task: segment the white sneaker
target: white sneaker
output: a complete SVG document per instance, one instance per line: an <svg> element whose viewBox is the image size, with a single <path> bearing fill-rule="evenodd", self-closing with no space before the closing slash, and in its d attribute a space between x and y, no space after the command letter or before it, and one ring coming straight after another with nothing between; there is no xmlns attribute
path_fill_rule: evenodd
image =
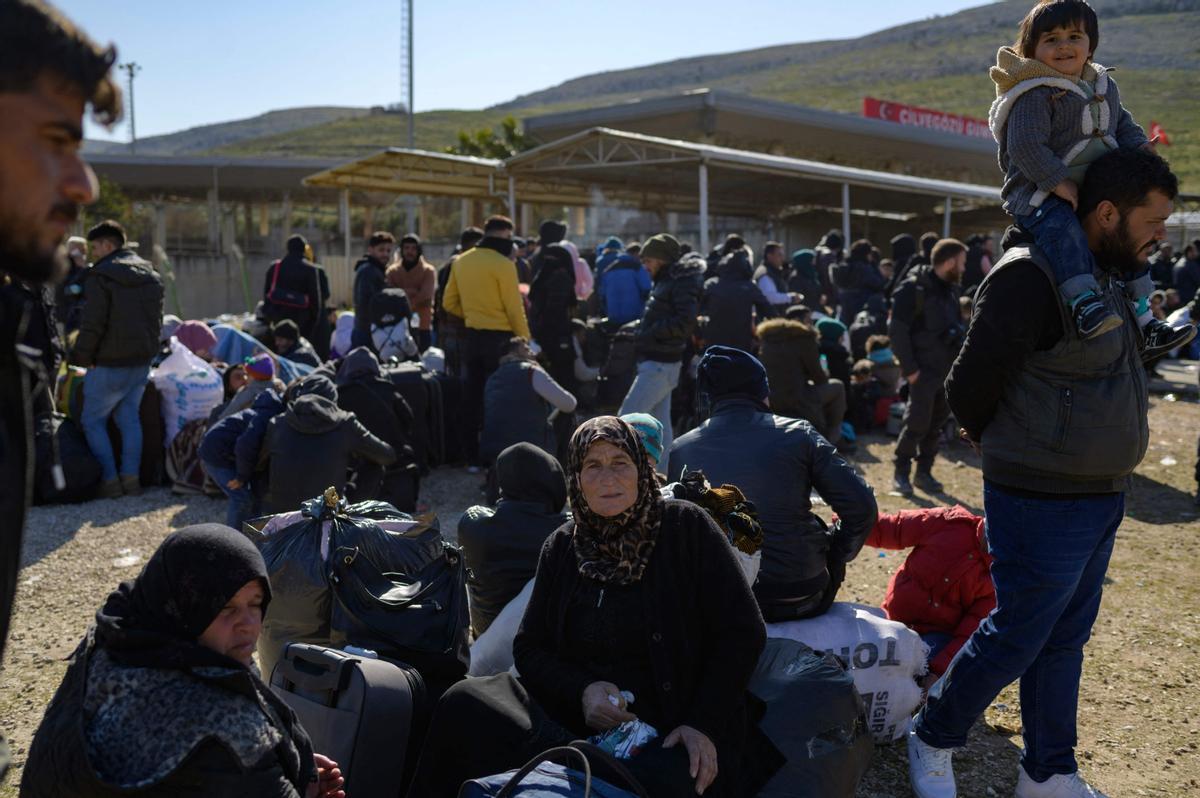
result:
<svg viewBox="0 0 1200 798"><path fill-rule="evenodd" d="M915 732L910 730L907 736L907 743L910 783L917 798L955 798L956 790L952 766L952 749L935 748L922 741Z"/></svg>
<svg viewBox="0 0 1200 798"><path fill-rule="evenodd" d="M1015 798L1108 798L1102 793L1085 782L1078 773L1053 775L1044 782L1037 782L1030 777L1022 766L1014 794Z"/></svg>

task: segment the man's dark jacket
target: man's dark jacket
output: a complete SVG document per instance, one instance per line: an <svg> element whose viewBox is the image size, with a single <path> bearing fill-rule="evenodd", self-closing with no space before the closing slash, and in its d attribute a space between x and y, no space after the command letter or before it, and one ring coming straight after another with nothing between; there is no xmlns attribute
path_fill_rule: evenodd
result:
<svg viewBox="0 0 1200 798"><path fill-rule="evenodd" d="M723 345L750 352L754 344L755 310L759 323L774 315L774 310L758 287L751 279L753 268L745 251L738 251L724 257L718 266L718 276L705 282L700 314L708 316L704 336L706 345Z"/></svg>
<svg viewBox="0 0 1200 798"><path fill-rule="evenodd" d="M325 398L309 394L296 399L285 413L272 419L268 426L262 457L269 460L269 489L264 501L264 513L273 513L295 510L307 499L319 494L332 485L342 494L352 458L359 457L383 466L391 465L397 455L392 447L372 434L356 419Z"/></svg>
<svg viewBox="0 0 1200 798"><path fill-rule="evenodd" d="M754 591L764 608L781 599L811 599L794 605L792 618L817 608L830 579L830 566L836 568L856 557L877 518L877 506L872 490L826 440L806 421L773 415L751 399L730 398L719 401L707 422L675 440L669 456L668 479L677 481L685 469L703 471L711 484L734 484L755 504L764 533L761 570ZM810 494L814 488L840 518L840 528L832 535L812 512Z"/></svg>
<svg viewBox="0 0 1200 798"><path fill-rule="evenodd" d="M961 426L973 440L982 442L984 480L1018 492L1070 497L1118 492L1128 489L1129 477L1149 445L1147 378L1139 356L1140 334L1121 287L1109 274L1098 270L1102 301L1125 320L1123 325L1096 339L1080 342L1060 300L1045 260L1029 247L1031 240L1015 228L1006 237L1006 253L986 277L976 297L971 325L946 383L948 401Z"/></svg>
<svg viewBox="0 0 1200 798"><path fill-rule="evenodd" d="M355 320L354 329L369 332L371 327L370 316L371 301L387 287L385 275L386 266L370 256L364 256L355 266L353 289Z"/></svg>
<svg viewBox="0 0 1200 798"><path fill-rule="evenodd" d="M284 411L285 405L280 395L269 388L258 395L250 408L244 409L224 418L208 428L202 440L198 453L202 460L236 470L237 478L245 485L250 484L257 466L262 445L270 420Z"/></svg>
<svg viewBox="0 0 1200 798"><path fill-rule="evenodd" d="M892 349L900 364L902 374L908 375L920 369L923 378L943 380L957 354L963 331L957 287L946 282L937 276L929 264L915 267L898 286L892 298L892 313L888 328Z"/></svg>
<svg viewBox="0 0 1200 798"><path fill-rule="evenodd" d="M163 310L163 282L152 265L128 249L120 249L101 259L89 270L84 292L85 302L77 338L69 360L72 364L86 367L97 366L125 367L149 365L159 352Z"/></svg>
<svg viewBox="0 0 1200 798"><path fill-rule="evenodd" d="M874 264L862 259L853 259L831 265L830 277L833 284L838 290L839 319L848 327L870 297L875 294L882 294L888 281Z"/></svg>
<svg viewBox="0 0 1200 798"><path fill-rule="evenodd" d="M638 360L648 360L670 363L681 362L686 345L696 326L703 284L703 276L706 266L704 259L697 253L690 253L678 262L663 266L656 277L637 332L636 347Z"/></svg>

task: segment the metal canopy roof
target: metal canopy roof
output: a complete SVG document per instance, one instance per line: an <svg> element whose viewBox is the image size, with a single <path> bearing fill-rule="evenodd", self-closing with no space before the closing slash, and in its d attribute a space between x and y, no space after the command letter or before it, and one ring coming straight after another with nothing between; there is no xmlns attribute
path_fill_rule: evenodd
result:
<svg viewBox="0 0 1200 798"><path fill-rule="evenodd" d="M699 164L706 165L710 209L720 213L736 213L752 210L758 215L775 213L793 206L842 207L844 184L849 186L852 207L905 214L926 215L950 198L966 205L995 204L1000 200L999 188L882 172L595 127L514 156L505 162L506 171L517 178L518 192L526 176L600 188L608 198L608 191L641 191L660 196L668 204L695 211L700 206L701 180Z"/></svg>
<svg viewBox="0 0 1200 798"><path fill-rule="evenodd" d="M301 181L315 170L331 166L332 162L321 159L145 156L125 154L89 154L84 157L97 173L119 184L125 192L138 199L154 197L200 199L206 198L210 189L216 188L223 200L256 201L276 200L286 191L296 200L313 200L328 199L319 192L305 190Z"/></svg>
<svg viewBox="0 0 1200 798"><path fill-rule="evenodd" d="M644 99L588 109L547 114L522 119L525 134L546 143L599 125L672 138L702 139L710 143L742 149L783 154L831 163L851 164L879 170L942 176L958 180L990 180L998 176L994 142L844 113L823 110L721 90L701 89L674 95Z"/></svg>

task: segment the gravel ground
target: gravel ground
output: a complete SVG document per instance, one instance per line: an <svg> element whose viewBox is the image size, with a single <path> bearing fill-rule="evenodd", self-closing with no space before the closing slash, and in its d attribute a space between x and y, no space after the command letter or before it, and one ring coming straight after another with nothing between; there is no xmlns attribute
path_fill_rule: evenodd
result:
<svg viewBox="0 0 1200 798"><path fill-rule="evenodd" d="M1080 703L1079 751L1081 767L1092 782L1112 796L1200 795L1200 657L1200 590L1197 585L1200 557L1195 542L1199 514L1191 501L1200 405L1154 398L1150 411L1152 446L1137 474L1111 567L1100 617L1087 651ZM137 498L33 509L29 518L15 618L0 678L0 729L13 745L17 767L0 788L0 798L16 795L21 763L38 722L65 669L65 662L100 602L119 581L133 577L161 539L174 528L223 518L223 502L203 497L179 497L159 488ZM961 796L1011 795L1022 738L1016 687L1005 690L973 730L967 748L955 756ZM981 483L976 456L955 446L935 470L949 494L941 497L880 495L881 511L958 502L981 513ZM481 478L458 468L435 471L423 486L421 499L442 518L444 533L453 540L458 516L479 499ZM866 549L850 566L841 599L878 604L903 554ZM858 794L859 798L910 797L903 744L880 748ZM871 483L883 489L890 476L891 438L865 440L856 459Z"/></svg>

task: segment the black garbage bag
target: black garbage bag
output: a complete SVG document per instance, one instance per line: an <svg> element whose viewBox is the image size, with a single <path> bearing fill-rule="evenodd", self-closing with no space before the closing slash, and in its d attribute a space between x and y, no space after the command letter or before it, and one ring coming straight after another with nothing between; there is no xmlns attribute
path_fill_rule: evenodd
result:
<svg viewBox="0 0 1200 798"><path fill-rule="evenodd" d="M383 531L388 536L402 535L416 545L405 547L366 533L356 540L343 539L330 560L330 576L334 589L332 629L335 644L348 643L379 652L381 656L409 663L432 683L452 682L463 677L469 664L468 641L469 620L465 562L460 549L442 540L436 521L432 525L422 522L403 532Z"/></svg>
<svg viewBox="0 0 1200 798"><path fill-rule="evenodd" d="M748 689L768 706L759 726L787 761L758 794L758 798L853 798L859 782L872 761L873 742L868 730L863 704L850 675L832 654L818 654L804 644L788 639L769 638Z"/></svg>
<svg viewBox="0 0 1200 798"><path fill-rule="evenodd" d="M35 421L35 463L34 500L36 504L74 503L87 501L93 498L102 479L101 465L92 453L81 429L70 419L58 413L45 413ZM54 472L56 464L61 466L63 479L62 488L56 483Z"/></svg>
<svg viewBox="0 0 1200 798"><path fill-rule="evenodd" d="M260 638L259 657L264 675L269 675L287 643L298 642L328 645L332 644L330 623L333 603L328 561L329 555L342 545L359 546L375 551L386 542L384 527L408 528L415 525L411 517L387 503L373 501L351 505L331 491L304 503L300 510L251 520L242 529L258 546L266 562L273 595ZM397 539L391 559L417 568L441 551L439 533L435 543L407 538Z"/></svg>

